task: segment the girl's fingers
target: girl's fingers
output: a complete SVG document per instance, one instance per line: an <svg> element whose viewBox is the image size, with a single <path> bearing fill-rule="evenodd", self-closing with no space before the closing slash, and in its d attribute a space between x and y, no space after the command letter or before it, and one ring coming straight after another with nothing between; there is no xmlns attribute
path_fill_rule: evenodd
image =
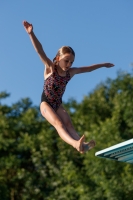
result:
<svg viewBox="0 0 133 200"><path fill-rule="evenodd" d="M113 66L115 65L111 63L111 66Z"/></svg>
<svg viewBox="0 0 133 200"><path fill-rule="evenodd" d="M27 28L28 27L33 25L27 22L28 21L23 21L23 25Z"/></svg>
<svg viewBox="0 0 133 200"><path fill-rule="evenodd" d="M113 67L114 65L115 64L109 63L107 63L106 67Z"/></svg>
<svg viewBox="0 0 133 200"><path fill-rule="evenodd" d="M23 24L26 25L28 23L25 21L23 21Z"/></svg>

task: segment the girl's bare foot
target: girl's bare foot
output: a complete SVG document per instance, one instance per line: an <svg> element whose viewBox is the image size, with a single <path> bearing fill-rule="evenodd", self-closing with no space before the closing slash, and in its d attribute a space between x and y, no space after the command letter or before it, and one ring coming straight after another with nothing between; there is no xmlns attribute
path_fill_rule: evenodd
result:
<svg viewBox="0 0 133 200"><path fill-rule="evenodd" d="M84 134L79 140L75 142L75 147L77 150L78 151L81 153L83 153L84 152L83 145L85 138Z"/></svg>

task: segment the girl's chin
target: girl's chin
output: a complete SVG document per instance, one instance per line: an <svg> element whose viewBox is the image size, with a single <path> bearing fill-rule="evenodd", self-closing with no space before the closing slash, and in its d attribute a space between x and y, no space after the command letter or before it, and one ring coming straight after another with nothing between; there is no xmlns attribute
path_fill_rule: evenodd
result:
<svg viewBox="0 0 133 200"><path fill-rule="evenodd" d="M68 68L66 68L62 70L67 71L68 71Z"/></svg>

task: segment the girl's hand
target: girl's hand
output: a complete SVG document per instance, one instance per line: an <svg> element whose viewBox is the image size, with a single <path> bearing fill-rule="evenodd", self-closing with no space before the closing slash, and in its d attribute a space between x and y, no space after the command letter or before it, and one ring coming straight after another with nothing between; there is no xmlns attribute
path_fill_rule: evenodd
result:
<svg viewBox="0 0 133 200"><path fill-rule="evenodd" d="M23 24L25 29L28 34L31 34L32 30L33 32L33 28L32 24L28 23L27 21L23 21Z"/></svg>
<svg viewBox="0 0 133 200"><path fill-rule="evenodd" d="M104 63L104 66L108 68L113 67L115 65L111 63Z"/></svg>

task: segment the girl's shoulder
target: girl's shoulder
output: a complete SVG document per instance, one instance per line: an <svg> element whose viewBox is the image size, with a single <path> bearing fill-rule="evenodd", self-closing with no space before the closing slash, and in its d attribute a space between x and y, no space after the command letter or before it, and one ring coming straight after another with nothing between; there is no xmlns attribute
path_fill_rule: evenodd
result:
<svg viewBox="0 0 133 200"><path fill-rule="evenodd" d="M54 65L52 62L52 61L49 63L45 63L44 76L45 81L54 71L55 66Z"/></svg>
<svg viewBox="0 0 133 200"><path fill-rule="evenodd" d="M54 69L54 65L55 66L53 62L47 57L47 59L44 64L46 69L49 68Z"/></svg>
<svg viewBox="0 0 133 200"><path fill-rule="evenodd" d="M79 69L80 68L74 67L73 67L69 69L70 76L71 78L76 74L78 73Z"/></svg>

